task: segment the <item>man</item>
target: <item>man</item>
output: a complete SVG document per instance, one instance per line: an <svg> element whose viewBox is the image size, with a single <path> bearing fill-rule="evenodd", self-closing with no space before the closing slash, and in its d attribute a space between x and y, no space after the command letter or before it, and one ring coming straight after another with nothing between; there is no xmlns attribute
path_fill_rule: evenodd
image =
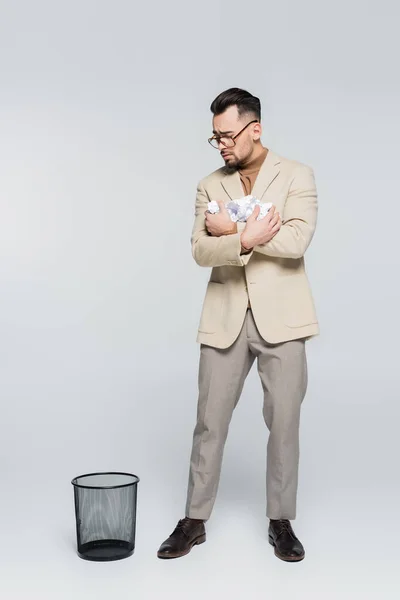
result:
<svg viewBox="0 0 400 600"><path fill-rule="evenodd" d="M195 260L200 266L212 268L199 326L197 341L201 343L197 423L194 432L185 516L158 551L159 558L176 558L187 554L193 546L206 540L205 523L209 518L216 498L224 447L232 414L241 394L245 380L256 358L264 393L264 418L270 433L267 450L267 509L269 542L274 546L276 556L285 561L298 561L304 558L304 548L294 533L290 521L295 519L298 475L300 407L307 388L305 340L319 333L317 319L304 264L304 254L314 234L317 216L317 193L312 169L304 164L281 157L261 144L261 109L259 99L244 90L233 88L220 94L212 103L214 135L208 140L222 155L225 165L201 181L198 186L191 248ZM258 220L259 206L245 222L233 223L225 206L227 202L250 194L273 205L265 217ZM220 210L217 214L208 213L208 201L217 200Z"/></svg>

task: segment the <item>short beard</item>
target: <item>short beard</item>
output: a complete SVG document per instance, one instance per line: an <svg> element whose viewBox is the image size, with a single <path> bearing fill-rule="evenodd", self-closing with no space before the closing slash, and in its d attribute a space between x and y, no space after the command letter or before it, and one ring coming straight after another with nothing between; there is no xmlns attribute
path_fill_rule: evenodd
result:
<svg viewBox="0 0 400 600"><path fill-rule="evenodd" d="M228 174L232 174L240 170L242 166L242 162L239 160L235 160L235 163L225 164L225 169L227 173Z"/></svg>
<svg viewBox="0 0 400 600"><path fill-rule="evenodd" d="M245 166L246 162L246 158L242 159L236 159L236 157L234 162L229 164L225 164L225 167L227 174L232 174L238 171L239 171Z"/></svg>
<svg viewBox="0 0 400 600"><path fill-rule="evenodd" d="M238 171L238 167L235 163L235 165L225 165L225 170L227 174L232 174Z"/></svg>

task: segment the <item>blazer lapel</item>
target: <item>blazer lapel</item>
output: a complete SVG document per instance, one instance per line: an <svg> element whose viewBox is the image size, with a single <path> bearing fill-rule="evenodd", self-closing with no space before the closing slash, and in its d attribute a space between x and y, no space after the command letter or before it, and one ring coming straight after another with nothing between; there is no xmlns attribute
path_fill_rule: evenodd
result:
<svg viewBox="0 0 400 600"><path fill-rule="evenodd" d="M267 155L262 165L258 174L251 193L257 198L261 201L263 196L268 188L278 175L280 171L280 160L278 156L273 151L269 150Z"/></svg>
<svg viewBox="0 0 400 600"><path fill-rule="evenodd" d="M269 150L265 160L257 176L253 189L251 193L261 201L262 197L265 193L270 185L280 172L280 159L273 151ZM233 173L226 174L221 183L226 192L232 200L242 198L244 194L238 171L234 171Z"/></svg>
<svg viewBox="0 0 400 600"><path fill-rule="evenodd" d="M221 184L229 196L232 200L242 198L244 195L244 193L240 179L239 173L236 171L228 174L221 180Z"/></svg>

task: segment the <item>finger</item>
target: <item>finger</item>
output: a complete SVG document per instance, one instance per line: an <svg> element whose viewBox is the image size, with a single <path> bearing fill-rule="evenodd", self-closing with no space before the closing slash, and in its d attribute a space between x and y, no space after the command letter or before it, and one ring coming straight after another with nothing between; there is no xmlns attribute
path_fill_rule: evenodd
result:
<svg viewBox="0 0 400 600"><path fill-rule="evenodd" d="M281 218L281 217L280 213L276 211L274 214L274 215L273 219L280 220Z"/></svg>
<svg viewBox="0 0 400 600"><path fill-rule="evenodd" d="M267 223L267 229L270 230L277 225L279 221L278 217L275 216L275 217L268 222Z"/></svg>
<svg viewBox="0 0 400 600"><path fill-rule="evenodd" d="M271 229L273 230L278 229L278 231L281 227L281 223L278 221L279 222L275 223Z"/></svg>
<svg viewBox="0 0 400 600"><path fill-rule="evenodd" d="M280 230L281 226L281 225L279 222L273 226L271 230L271 233L276 233Z"/></svg>
<svg viewBox="0 0 400 600"><path fill-rule="evenodd" d="M272 206L267 213L266 217L269 222L272 220L276 213L276 207L274 206Z"/></svg>
<svg viewBox="0 0 400 600"><path fill-rule="evenodd" d="M219 200L218 199L217 203L219 207L221 212L226 212L226 210L225 203L223 201Z"/></svg>
<svg viewBox="0 0 400 600"><path fill-rule="evenodd" d="M247 222L251 221L255 221L259 215L260 211L260 206L258 205L256 205L251 214L247 219Z"/></svg>
<svg viewBox="0 0 400 600"><path fill-rule="evenodd" d="M268 238L270 240L274 238L278 233L279 232L279 228L274 228L274 229L270 231Z"/></svg>
<svg viewBox="0 0 400 600"><path fill-rule="evenodd" d="M273 218L270 221L270 226L274 226L278 223L280 219L279 214L275 214Z"/></svg>

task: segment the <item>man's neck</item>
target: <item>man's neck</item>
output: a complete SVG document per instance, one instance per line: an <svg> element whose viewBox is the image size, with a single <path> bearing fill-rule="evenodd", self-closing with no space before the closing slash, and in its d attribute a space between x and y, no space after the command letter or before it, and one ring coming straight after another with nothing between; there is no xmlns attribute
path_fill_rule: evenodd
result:
<svg viewBox="0 0 400 600"><path fill-rule="evenodd" d="M255 164L257 163L261 156L268 153L268 149L263 147L261 143L260 145L256 147L252 153L239 167L239 171L244 170L250 168Z"/></svg>

